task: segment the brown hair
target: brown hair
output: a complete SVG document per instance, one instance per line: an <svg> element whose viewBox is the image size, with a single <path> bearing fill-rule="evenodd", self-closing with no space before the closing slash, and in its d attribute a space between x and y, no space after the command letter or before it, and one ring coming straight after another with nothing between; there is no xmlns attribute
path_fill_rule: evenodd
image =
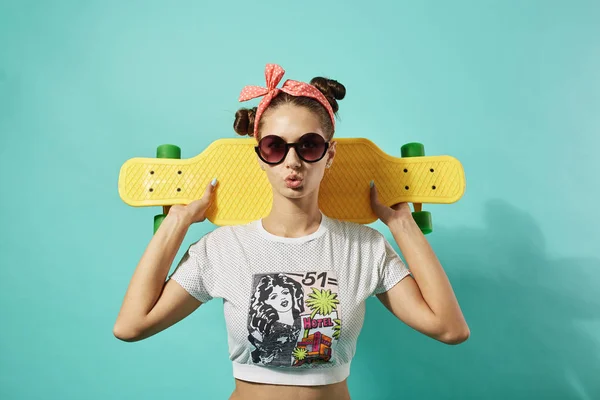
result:
<svg viewBox="0 0 600 400"><path fill-rule="evenodd" d="M334 133L334 128L329 114L324 106L315 99L309 97L299 96L298 97L290 95L284 92L280 92L271 102L259 121L258 131L260 132L264 119L267 114L268 110L273 110L279 106L285 104L290 104L301 107L304 107L316 114L319 118L324 132L330 140ZM345 97L346 91L345 86L334 80L322 77L315 77L309 83L316 87L327 99L336 115L339 108L337 100L341 100ZM257 108L255 107L250 109L246 108L241 108L236 112L233 126L236 133L242 136L255 136L254 127L255 117Z"/></svg>

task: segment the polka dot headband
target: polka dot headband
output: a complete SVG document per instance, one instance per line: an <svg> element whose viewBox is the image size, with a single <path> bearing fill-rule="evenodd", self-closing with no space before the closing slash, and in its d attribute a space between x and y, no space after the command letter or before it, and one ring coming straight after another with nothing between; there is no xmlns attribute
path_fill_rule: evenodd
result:
<svg viewBox="0 0 600 400"><path fill-rule="evenodd" d="M333 126L335 127L335 119L333 110L330 104L322 93L315 86L302 82L287 79L280 89L276 87L282 78L285 72L283 68L276 64L267 64L265 70L265 75L267 87L265 88L257 86L247 86L243 88L239 97L239 102L247 101L258 97L265 96L260 102L257 108L254 124L254 135L258 132L259 121L261 116L271 102L280 92L284 92L294 96L303 96L313 98L320 102L327 110L332 121Z"/></svg>

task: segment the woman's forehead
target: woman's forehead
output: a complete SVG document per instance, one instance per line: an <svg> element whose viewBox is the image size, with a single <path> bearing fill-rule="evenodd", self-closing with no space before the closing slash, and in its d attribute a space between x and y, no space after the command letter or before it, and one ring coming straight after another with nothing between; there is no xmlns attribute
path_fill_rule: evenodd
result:
<svg viewBox="0 0 600 400"><path fill-rule="evenodd" d="M303 107L299 107L281 106L266 115L262 128L261 137L269 135L276 135L281 137L290 142L298 138L307 133L312 132L318 133L324 136L319 118L311 111Z"/></svg>

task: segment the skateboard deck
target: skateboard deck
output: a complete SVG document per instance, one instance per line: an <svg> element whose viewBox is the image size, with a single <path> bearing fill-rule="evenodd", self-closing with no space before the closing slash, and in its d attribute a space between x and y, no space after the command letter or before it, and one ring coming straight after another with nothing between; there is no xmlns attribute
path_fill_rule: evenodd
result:
<svg viewBox="0 0 600 400"><path fill-rule="evenodd" d="M128 205L136 207L187 204L202 197L206 185L215 177L219 180L213 203L207 211L207 219L217 226L243 224L265 217L269 213L272 203L272 190L265 173L260 167L254 148L257 141L253 138L226 138L213 141L200 155L187 159L147 158L133 158L126 161L120 169L118 188L121 199ZM369 204L369 183L373 179L377 187L380 201L387 206L400 202L448 204L458 201L464 193L466 184L463 167L457 159L448 155L412 157L405 158L388 155L371 141L364 138L336 138L337 152L332 166L325 170L319 193L319 207L324 214L331 218L366 224L378 220Z"/></svg>

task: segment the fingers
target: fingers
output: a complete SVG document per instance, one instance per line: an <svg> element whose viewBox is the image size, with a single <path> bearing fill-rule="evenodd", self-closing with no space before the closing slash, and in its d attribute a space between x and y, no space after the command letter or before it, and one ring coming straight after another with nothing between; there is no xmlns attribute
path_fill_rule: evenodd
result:
<svg viewBox="0 0 600 400"><path fill-rule="evenodd" d="M216 186L218 182L216 177L214 178L213 178L211 182L207 185L207 191L212 192Z"/></svg>
<svg viewBox="0 0 600 400"><path fill-rule="evenodd" d="M215 178L206 186L204 194L205 199L206 197L208 200L215 189L215 188L217 184L217 178Z"/></svg>
<svg viewBox="0 0 600 400"><path fill-rule="evenodd" d="M371 208L378 218L384 222L386 221L389 215L389 208L385 206L379 201L377 189L375 186L373 181L371 181L370 196L370 200Z"/></svg>
<svg viewBox="0 0 600 400"><path fill-rule="evenodd" d="M377 189L374 184L374 181L371 181L370 186L370 198L371 206L374 210L379 209L381 205L378 198L378 194Z"/></svg>
<svg viewBox="0 0 600 400"><path fill-rule="evenodd" d="M215 191L217 183L217 179L215 178L210 182L209 182L205 188L205 190L201 199L199 199L199 204L203 210L205 210L209 207L210 207L213 201L213 192Z"/></svg>

